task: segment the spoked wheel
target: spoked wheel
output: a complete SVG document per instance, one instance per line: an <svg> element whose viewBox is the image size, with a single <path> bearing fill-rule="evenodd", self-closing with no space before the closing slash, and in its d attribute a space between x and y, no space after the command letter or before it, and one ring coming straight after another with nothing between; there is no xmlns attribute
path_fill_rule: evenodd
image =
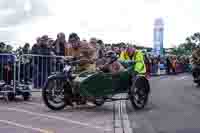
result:
<svg viewBox="0 0 200 133"><path fill-rule="evenodd" d="M148 80L144 77L140 77L136 79L135 84L132 85L130 92L130 99L133 106L136 110L143 109L147 103L148 101L148 97L150 89Z"/></svg>
<svg viewBox="0 0 200 133"><path fill-rule="evenodd" d="M42 91L42 95L44 102L46 106L53 110L59 110L64 109L67 105L67 103L65 99L64 88L65 86L66 88L66 82L65 80L57 79L52 79L50 80L49 80L45 86Z"/></svg>

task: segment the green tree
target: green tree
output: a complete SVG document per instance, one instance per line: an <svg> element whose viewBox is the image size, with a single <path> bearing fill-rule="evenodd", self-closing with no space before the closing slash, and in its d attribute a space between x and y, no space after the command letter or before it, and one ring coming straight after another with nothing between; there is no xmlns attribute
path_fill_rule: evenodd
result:
<svg viewBox="0 0 200 133"><path fill-rule="evenodd" d="M192 35L186 38L184 43L181 44L177 47L172 50L172 53L176 55L191 55L193 50L194 49L198 46L200 46L200 32L196 32L198 33L195 33Z"/></svg>
<svg viewBox="0 0 200 133"><path fill-rule="evenodd" d="M13 51L13 47L10 45L6 45L6 50L5 51L9 53L11 53Z"/></svg>

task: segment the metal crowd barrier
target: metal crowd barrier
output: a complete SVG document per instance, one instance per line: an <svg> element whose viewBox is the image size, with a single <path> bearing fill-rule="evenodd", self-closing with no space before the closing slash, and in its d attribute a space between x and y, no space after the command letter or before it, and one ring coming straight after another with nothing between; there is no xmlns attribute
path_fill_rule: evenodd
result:
<svg viewBox="0 0 200 133"><path fill-rule="evenodd" d="M41 90L45 83L48 77L49 76L53 73L62 71L64 67L63 57L62 56L58 56L40 55L33 55L28 54L24 55L21 55L19 59L19 61L17 65L18 66L17 77L18 75L17 81L23 84L28 84L32 90L33 91L41 91Z"/></svg>
<svg viewBox="0 0 200 133"><path fill-rule="evenodd" d="M0 94L3 95L7 93L11 93L9 92L15 93L16 91L16 63L17 65L16 55L14 54L0 54Z"/></svg>
<svg viewBox="0 0 200 133"><path fill-rule="evenodd" d="M63 70L65 63L63 62L63 58L62 56L58 56L38 55L29 55L31 54L16 56L18 55L12 54L0 54L0 95L9 95L7 94L16 95L22 95L26 93L23 93L29 91L30 90L26 88L28 87L33 92L41 91L41 90L45 83L48 77L49 76L53 73L57 72L61 72Z"/></svg>

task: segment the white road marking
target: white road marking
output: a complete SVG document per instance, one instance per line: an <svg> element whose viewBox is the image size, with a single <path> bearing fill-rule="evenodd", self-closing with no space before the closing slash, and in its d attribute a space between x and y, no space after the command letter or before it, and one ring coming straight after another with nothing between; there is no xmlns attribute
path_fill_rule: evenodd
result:
<svg viewBox="0 0 200 133"><path fill-rule="evenodd" d="M48 131L43 129L37 128L32 127L32 126L20 124L18 123L6 120L0 120L0 123L4 123L10 125L22 128L31 130L36 131L42 133L51 133Z"/></svg>
<svg viewBox="0 0 200 133"><path fill-rule="evenodd" d="M125 133L132 133L132 129L130 125L130 123L126 109L126 101L122 100L121 101L117 101L115 102L117 111L119 113L116 113L115 120L115 132L118 133L123 133L121 132L125 131ZM122 95L118 98L124 98L125 96L126 95ZM133 126L136 127L136 124ZM123 126L122 128L122 124L123 122Z"/></svg>
<svg viewBox="0 0 200 133"><path fill-rule="evenodd" d="M123 133L123 131L121 123L122 122L120 116L120 112L121 114L120 109L120 101L115 101L114 105L115 103L115 111L116 111L115 115L114 128L114 132L117 133ZM116 97L119 98L121 97Z"/></svg>
<svg viewBox="0 0 200 133"><path fill-rule="evenodd" d="M32 105L40 107L44 107L45 105L41 103L29 102L23 102L26 104Z"/></svg>
<svg viewBox="0 0 200 133"><path fill-rule="evenodd" d="M126 110L126 101L121 101L122 110L123 120L125 133L132 133L132 130L130 125L130 121L128 117L128 114ZM136 125L133 126L136 127Z"/></svg>
<svg viewBox="0 0 200 133"><path fill-rule="evenodd" d="M185 80L190 78L190 76L186 75L187 76L182 76L176 75L178 76L165 76L157 78L153 78L155 77L149 79L149 81L156 81L163 80L161 81L166 80L168 81L169 80L177 80L177 81L181 80Z"/></svg>
<svg viewBox="0 0 200 133"><path fill-rule="evenodd" d="M126 132L127 133L132 133L132 128L137 128L136 122L132 122L132 127L130 123L130 122L126 108L126 102L125 101L122 103L123 109L124 120L125 126L124 124Z"/></svg>
<svg viewBox="0 0 200 133"><path fill-rule="evenodd" d="M176 77L174 80L180 81L178 80L184 80L189 78L189 76L183 76L181 77Z"/></svg>
<svg viewBox="0 0 200 133"><path fill-rule="evenodd" d="M80 121L75 121L70 119L59 117L56 116L43 114L29 111L27 110L15 108L9 108L1 107L0 109L3 110L9 110L19 112L26 113L32 115L43 117L44 117L48 118L62 121L70 123L79 125L87 127L92 128L98 129L106 131L111 131L111 129L105 129L104 127L96 126L88 123L78 122Z"/></svg>

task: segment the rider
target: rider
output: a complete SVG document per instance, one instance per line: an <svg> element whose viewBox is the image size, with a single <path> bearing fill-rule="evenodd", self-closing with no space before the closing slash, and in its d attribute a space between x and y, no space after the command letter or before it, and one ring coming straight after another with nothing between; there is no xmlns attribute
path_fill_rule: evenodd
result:
<svg viewBox="0 0 200 133"><path fill-rule="evenodd" d="M95 60L96 56L95 58L96 49L89 43L80 41L80 40L79 36L75 33L71 33L69 36L68 43L65 50L65 56L71 56L75 57L80 58L81 61L80 64L79 70L82 71L93 71L96 69L95 62L94 64Z"/></svg>
<svg viewBox="0 0 200 133"><path fill-rule="evenodd" d="M78 67L78 72L80 73L84 71L94 71L96 70L95 59L95 53L96 49L91 45L85 41L80 41L80 40L79 36L75 33L71 33L69 36L68 42L65 48L65 56L72 56L79 59L80 61L80 63ZM74 88L76 95L75 93L75 98L81 98L81 101L77 100L77 104L85 104L87 100L79 95L79 91L76 87ZM69 103L69 104L73 106L73 105Z"/></svg>
<svg viewBox="0 0 200 133"><path fill-rule="evenodd" d="M65 47L65 56L71 56L76 57L80 56L80 44L81 44L79 36L75 33L72 33L69 35L68 42Z"/></svg>
<svg viewBox="0 0 200 133"><path fill-rule="evenodd" d="M131 47L129 47L125 52L121 53L120 58L121 61L130 62L130 61L135 63L133 63L134 65L134 74L145 75L146 71L146 69L144 61L144 57L143 53L135 48Z"/></svg>

